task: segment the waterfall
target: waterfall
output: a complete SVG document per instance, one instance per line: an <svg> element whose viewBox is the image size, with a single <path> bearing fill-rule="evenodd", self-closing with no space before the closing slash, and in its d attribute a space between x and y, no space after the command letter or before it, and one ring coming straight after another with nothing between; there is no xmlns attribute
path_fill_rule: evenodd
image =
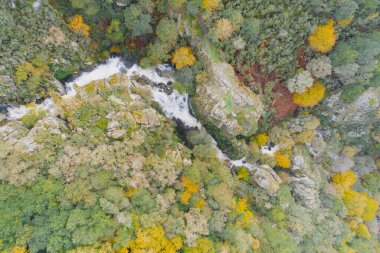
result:
<svg viewBox="0 0 380 253"><path fill-rule="evenodd" d="M143 77L156 84L161 83L167 85L175 81L174 79L160 76L155 68L143 68L136 64L133 65L129 68L127 68L120 57L109 58L104 64L99 65L90 71L82 73L72 81L65 83L66 94L62 97L75 96L76 92L73 85L83 86L93 81L108 78L115 74L123 72L129 77ZM158 103L164 113L168 118L178 120L185 126L191 128L196 128L202 131L206 131L201 124L191 113L188 94L181 94L176 90L168 94L158 87L149 86L151 89L154 101ZM18 107L14 107L8 108L7 117L8 120L17 120L26 114L29 110L36 109L44 110L48 113L54 114L55 110L54 102L51 98L47 98L40 104L36 104L29 106L22 105ZM213 146L217 151L218 158L223 161L229 160L229 167L238 167L243 166L250 170L255 170L258 165L246 163L245 158L238 160L232 160L218 148L216 141L211 137ZM266 154L271 155L277 150L276 147L269 149L262 146L261 151ZM157 68L161 71L166 70L171 70L168 65L159 65Z"/></svg>

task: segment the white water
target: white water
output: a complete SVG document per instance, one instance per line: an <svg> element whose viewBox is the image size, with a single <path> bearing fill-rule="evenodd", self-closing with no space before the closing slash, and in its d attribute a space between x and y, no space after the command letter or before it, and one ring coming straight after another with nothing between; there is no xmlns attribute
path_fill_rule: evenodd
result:
<svg viewBox="0 0 380 253"><path fill-rule="evenodd" d="M11 120L16 120L22 117L26 114L31 110L41 110L49 112L53 114L54 114L55 109L55 105L52 99L51 98L47 98L40 104L31 104L31 106L28 106L22 105L18 107L13 107L8 109L7 118L8 120L13 121Z"/></svg>
<svg viewBox="0 0 380 253"><path fill-rule="evenodd" d="M66 93L63 97L75 96L76 92L74 88L74 84L80 87L96 80L105 79L117 73L125 72L128 77L137 76L144 76L154 83L162 83L167 84L174 81L174 79L162 77L152 68L145 69L135 64L131 68L127 68L120 58L109 58L105 64L101 64L92 70L81 74L77 78L70 82L66 83ZM156 87L151 87L153 98L162 108L163 111L168 118L180 120L186 127L195 127L199 129L203 128L201 124L191 113L188 101L188 94L181 95L175 90L169 95ZM17 120L26 114L29 110L36 109L40 109L52 114L55 114L55 105L51 98L47 98L43 103L31 107L22 105L18 107L8 109L7 118L9 120ZM238 160L232 160L217 147L216 141L212 138L214 148L216 149L218 158L223 161L227 160L230 161L230 167L239 167L243 166L250 170L255 170L258 166L255 164L250 164L246 162L245 158ZM278 147L271 148L270 150L266 147L261 147L261 152L265 154L272 155L278 150ZM167 65L161 65L157 67L161 70L170 69Z"/></svg>
<svg viewBox="0 0 380 253"><path fill-rule="evenodd" d="M73 86L75 84L79 86L83 86L93 81L98 80L105 79L115 74L120 72L120 69L125 66L124 65L120 60L120 58L109 58L105 64L103 64L99 65L91 71L87 72L83 72L80 76L73 80L73 81L65 83L66 87L66 92L68 93L64 96L73 96L77 93L76 92Z"/></svg>
<svg viewBox="0 0 380 253"><path fill-rule="evenodd" d="M101 64L92 70L90 71L81 73L77 78L72 81L65 84L67 94L62 97L75 96L76 92L74 88L74 84L80 87L86 85L92 81L104 79L108 78L113 75L124 71L128 77L136 76L144 76L154 83L162 83L167 84L174 81L173 79L162 77L152 68L143 69L135 63L131 68L127 69L125 65L119 57L109 58L105 64ZM157 88L151 87L153 98L162 108L166 116L172 119L177 119L184 123L185 126L190 127L195 127L199 128L200 124L195 117L191 115L190 109L188 105L188 95L186 94L181 95L176 91L169 95ZM53 101L49 98L41 104L36 105L33 107L29 107L22 105L18 107L8 109L7 116L8 120L16 120L25 115L28 111L36 108L44 110L54 114L55 108ZM161 65L157 67L162 70L168 69L168 65Z"/></svg>

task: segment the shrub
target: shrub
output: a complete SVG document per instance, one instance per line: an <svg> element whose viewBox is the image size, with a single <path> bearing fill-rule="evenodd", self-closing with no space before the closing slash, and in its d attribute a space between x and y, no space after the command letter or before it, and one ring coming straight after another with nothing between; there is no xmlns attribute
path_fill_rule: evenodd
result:
<svg viewBox="0 0 380 253"><path fill-rule="evenodd" d="M325 25L321 25L317 27L315 31L310 35L308 39L310 47L314 50L322 53L326 53L330 51L334 46L336 41L336 33L334 27L334 21L330 19Z"/></svg>
<svg viewBox="0 0 380 253"><path fill-rule="evenodd" d="M97 127L104 131L107 130L108 124L108 120L105 118L101 118L97 120L95 126L96 124L96 128Z"/></svg>
<svg viewBox="0 0 380 253"><path fill-rule="evenodd" d="M354 85L352 86L348 86L344 88L340 96L340 99L345 102L348 103L350 103L356 100L365 90L365 89L363 86L359 85Z"/></svg>
<svg viewBox="0 0 380 253"><path fill-rule="evenodd" d="M31 128L33 128L36 123L46 115L45 111L37 110L31 109L33 110L28 111L21 119L22 122L25 126L26 127L30 129Z"/></svg>

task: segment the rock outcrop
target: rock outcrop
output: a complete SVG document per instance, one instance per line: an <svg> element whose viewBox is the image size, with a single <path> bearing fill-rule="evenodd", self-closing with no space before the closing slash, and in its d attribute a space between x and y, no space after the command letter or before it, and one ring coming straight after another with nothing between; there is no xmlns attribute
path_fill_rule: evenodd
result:
<svg viewBox="0 0 380 253"><path fill-rule="evenodd" d="M358 145L359 147L377 140L373 140L374 133L379 132L378 127L380 124L380 119L378 115L378 112L380 104L380 88L371 87L355 100L351 103L345 103L340 98L340 94L336 94L327 99L325 103L325 108L321 108L321 115L329 120L334 128L339 129L342 140L349 143ZM370 144L365 146L371 146Z"/></svg>
<svg viewBox="0 0 380 253"><path fill-rule="evenodd" d="M293 194L307 209L314 210L319 208L320 204L318 184L316 181L319 177L317 173L319 170L315 168L311 169L310 159L306 154L308 153L306 149L299 146L294 147L293 167L291 169L294 175L291 180L291 185L293 189Z"/></svg>
<svg viewBox="0 0 380 253"><path fill-rule="evenodd" d="M220 132L220 135L232 142L238 136L249 136L253 134L257 131L257 124L263 112L263 106L258 96L246 87L239 83L232 66L226 63L213 63L210 68L209 72L204 72L197 77L197 83L196 94L192 100L192 104L198 119L207 127L211 127Z"/></svg>
<svg viewBox="0 0 380 253"><path fill-rule="evenodd" d="M282 182L281 178L274 171L269 165L265 164L261 165L257 168L258 169L251 172L252 177L257 184L264 189L271 195L274 195Z"/></svg>

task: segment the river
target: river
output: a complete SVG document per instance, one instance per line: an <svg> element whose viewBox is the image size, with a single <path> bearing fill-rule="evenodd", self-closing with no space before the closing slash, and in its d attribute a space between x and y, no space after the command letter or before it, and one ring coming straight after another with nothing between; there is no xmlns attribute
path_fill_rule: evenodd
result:
<svg viewBox="0 0 380 253"><path fill-rule="evenodd" d="M143 68L136 64L128 68L120 57L108 58L106 62L99 65L90 71L80 73L74 80L65 83L66 94L62 97L73 96L77 95L73 85L82 86L96 80L105 79L117 73L123 72L129 77L143 77L156 84L160 84L169 85L174 82L173 78L160 76L158 71L172 71L169 65L160 65L155 68ZM189 98L188 94L180 94L176 89L168 94L162 88L154 86L150 86L154 101L158 103L167 117L174 120L179 121L186 127L200 130L206 132L206 130L198 120L192 115L189 103ZM10 121L19 119L26 114L29 110L36 109L44 110L48 114L55 115L55 104L51 98L47 98L42 103L31 106L23 105L16 107L9 107L6 114L6 119ZM218 148L216 141L212 137L212 143L217 152L218 158L224 161L229 160L229 167L238 167L243 166L250 170L256 170L258 165L247 163L244 158L237 160L232 160ZM277 150L276 147L271 149L267 147L261 147L261 152L265 154L272 155Z"/></svg>

